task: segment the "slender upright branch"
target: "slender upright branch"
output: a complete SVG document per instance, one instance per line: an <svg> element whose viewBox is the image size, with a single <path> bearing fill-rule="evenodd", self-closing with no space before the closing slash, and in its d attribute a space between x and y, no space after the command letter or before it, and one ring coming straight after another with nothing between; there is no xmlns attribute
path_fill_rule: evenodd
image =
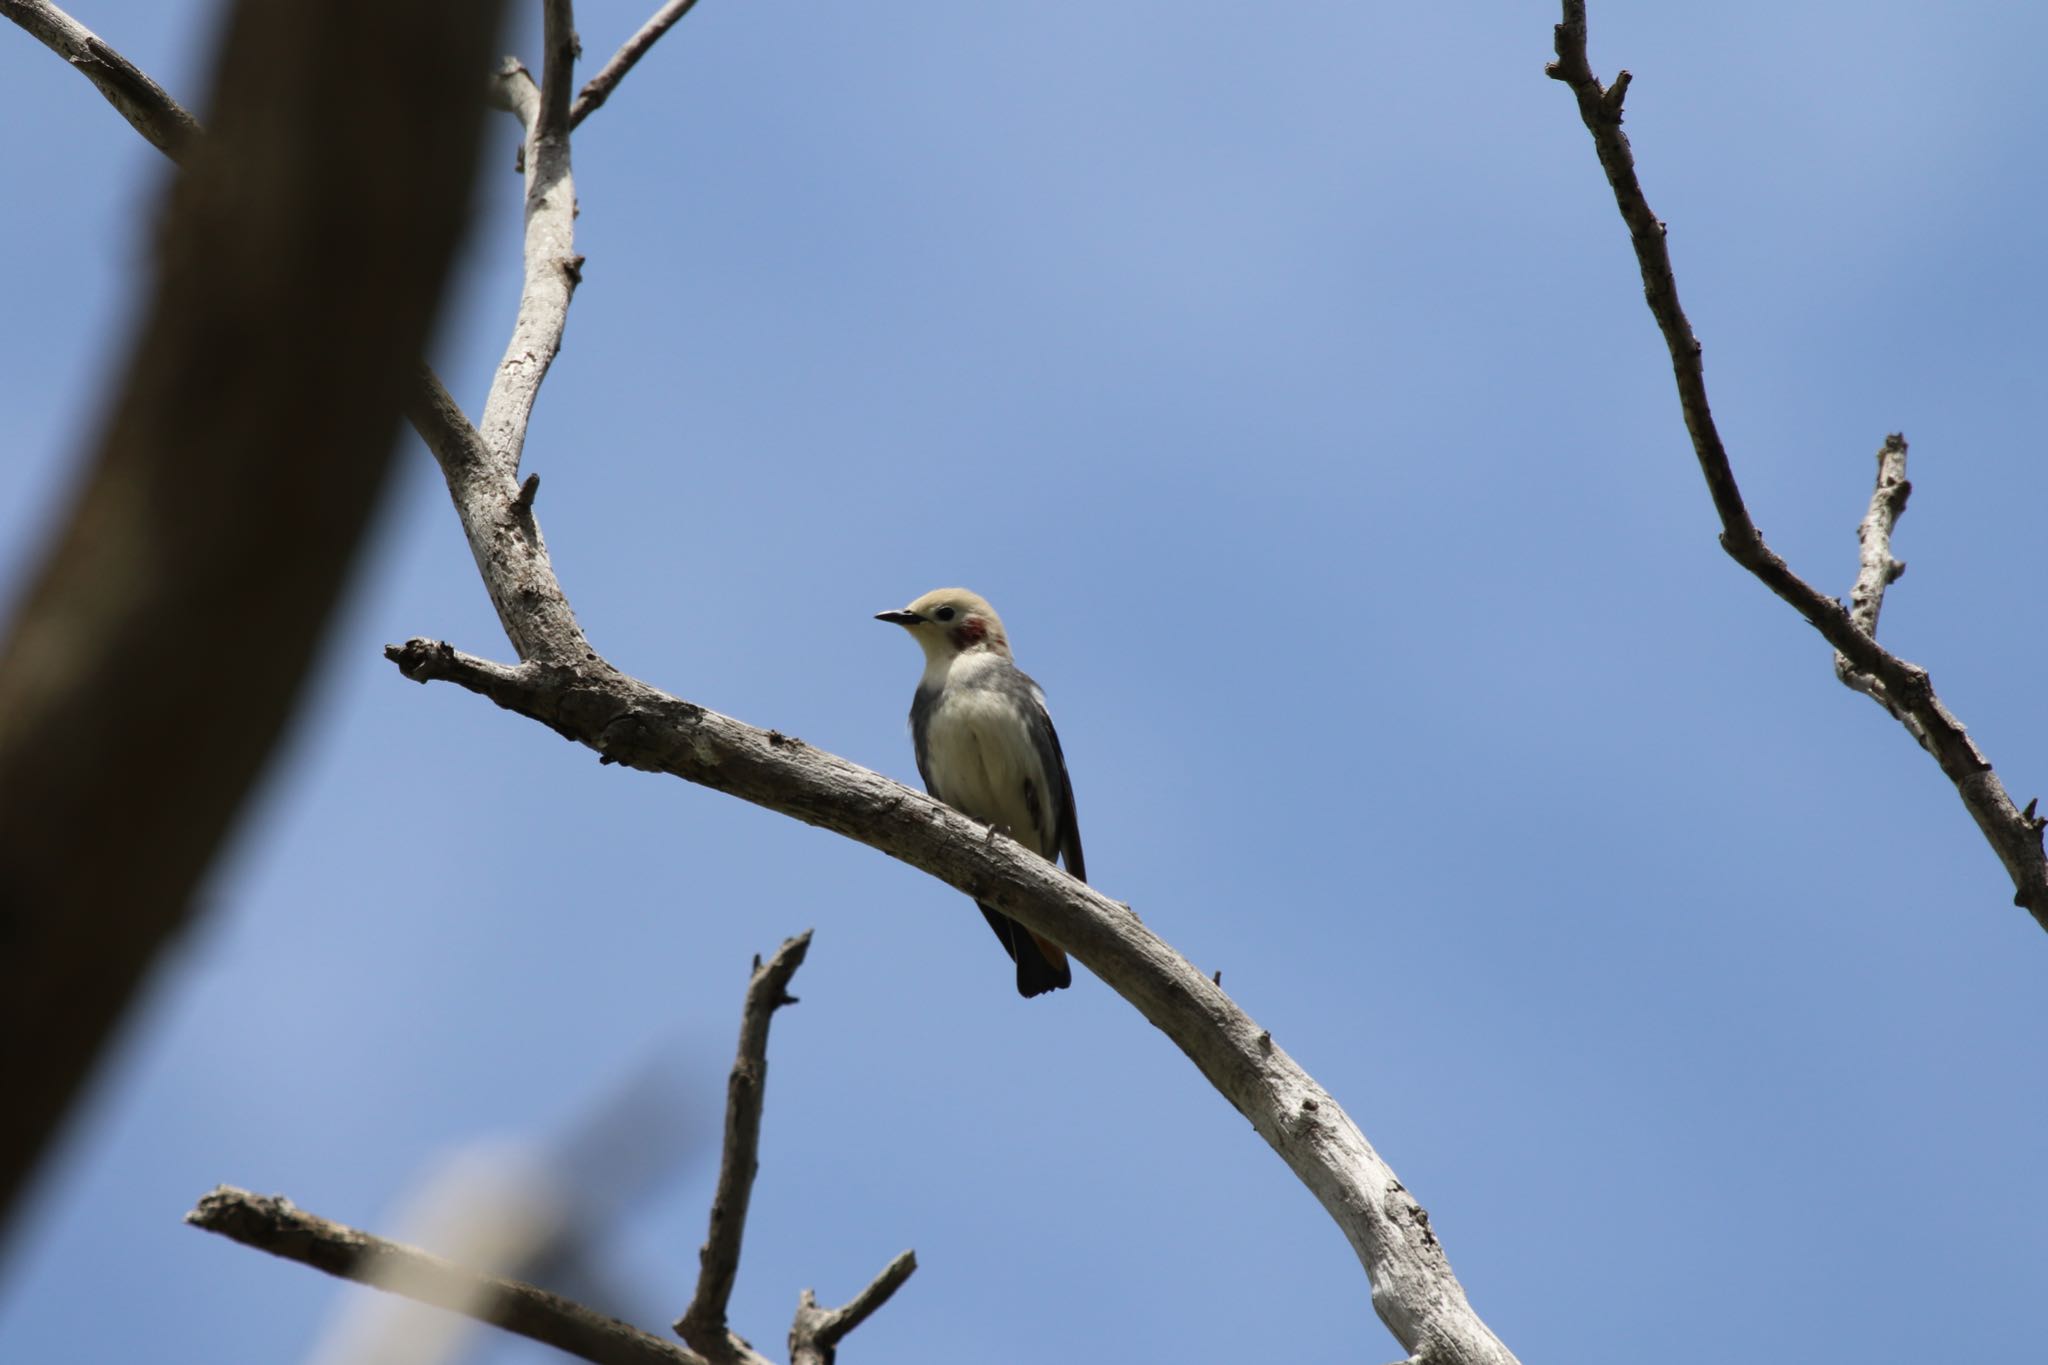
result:
<svg viewBox="0 0 2048 1365"><path fill-rule="evenodd" d="M569 119L572 97L575 63L580 56L580 43L575 30L572 0L543 0L543 75L540 105L534 135L538 140L566 140L572 126Z"/></svg>
<svg viewBox="0 0 2048 1365"><path fill-rule="evenodd" d="M286 1200L222 1185L202 1198L184 1221L246 1245L333 1275L456 1312L543 1343L598 1365L707 1365L701 1356L630 1325L526 1283L470 1270L422 1250L305 1213Z"/></svg>
<svg viewBox="0 0 2048 1365"><path fill-rule="evenodd" d="M917 1268L914 1251L907 1250L893 1259L871 1282L840 1308L829 1310L819 1308L812 1290L803 1289L789 1337L790 1365L834 1365L836 1348L841 1340L887 1302Z"/></svg>
<svg viewBox="0 0 2048 1365"><path fill-rule="evenodd" d="M1629 76L1624 70L1610 88L1601 85L1588 62L1585 0L1562 0L1562 20L1554 29L1555 58L1546 73L1571 88L1634 245L1649 307L1670 351L1683 417L1723 528L1720 543L1727 553L1805 618L1842 658L1837 672L1867 680L1856 688L1880 701L1938 763L2005 868L2015 888L2014 903L2026 909L2048 931L2048 853L2044 853L2041 823L2016 807L1985 756L1934 691L1927 671L1892 655L1841 604L1798 577L1767 544L1749 517L1708 405L1698 343L1681 308L1662 224L1648 206L1621 123Z"/></svg>
<svg viewBox="0 0 2048 1365"><path fill-rule="evenodd" d="M1887 587L1905 573L1906 564L1891 557L1891 534L1907 503L1912 488L1906 477L1907 444L1902 434L1889 434L1877 453L1877 477L1868 510L1858 527L1859 569L1851 596L1850 616L1857 628L1874 639ZM1844 655L1835 654L1836 675L1846 685L1873 698L1900 718L1924 745L1927 739L1917 730L1911 714L1899 711L1876 678L1856 670Z"/></svg>
<svg viewBox="0 0 2048 1365"><path fill-rule="evenodd" d="M698 0L667 0L645 24L624 44L579 93L570 112L569 125L573 129L605 102L627 73L668 30L693 8Z"/></svg>
<svg viewBox="0 0 2048 1365"><path fill-rule="evenodd" d="M1875 637L1886 588L1904 574L1906 566L1890 554L1891 537L1898 518L1903 515L1912 489L1906 477L1907 443L1900 433L1888 435L1877 453L1877 476L1869 507L1858 528L1859 572L1851 597L1851 619L1862 632Z"/></svg>
<svg viewBox="0 0 2048 1365"><path fill-rule="evenodd" d="M542 383L561 346L568 310L584 261L574 253L573 231L576 208L566 110L575 53L572 11L568 0L546 0L544 7L545 62L539 88L518 64L508 61L495 86L501 104L516 114L524 128L525 220L522 292L512 335L495 375L478 426L510 496L514 496L528 423Z"/></svg>
<svg viewBox="0 0 2048 1365"><path fill-rule="evenodd" d="M728 1303L735 1283L753 1183L758 1169L758 1150L765 1091L769 1027L775 1010L797 1001L787 993L788 984L807 953L812 934L808 931L786 941L765 965L757 956L745 1000L736 1057L729 1076L722 1159L710 1209L707 1239L700 1251L700 1273L692 1300L674 1326L676 1333L715 1365L754 1365L765 1360L727 1326Z"/></svg>

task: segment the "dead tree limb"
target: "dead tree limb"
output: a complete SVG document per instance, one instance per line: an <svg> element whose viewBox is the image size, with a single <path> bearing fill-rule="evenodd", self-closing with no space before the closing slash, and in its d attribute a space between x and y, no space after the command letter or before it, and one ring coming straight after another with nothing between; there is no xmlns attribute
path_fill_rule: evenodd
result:
<svg viewBox="0 0 2048 1365"><path fill-rule="evenodd" d="M2016 807L1989 761L1934 691L1928 671L1881 648L1873 639L1882 587L1871 592L1869 560L1858 576L1858 601L1853 611L1805 582L1771 549L1751 520L1709 406L1699 344L1681 306L1662 222L1652 213L1638 179L1631 147L1621 127L1630 74L1622 70L1611 86L1602 86L1588 63L1586 0L1562 0L1562 20L1554 29L1555 60L1546 73L1571 88L1634 245L1648 304L1670 353L1683 418L1722 526L1721 547L1797 612L1835 649L1837 673L1846 684L1878 700L1934 758L2002 863L2015 889L2014 900L2048 931L2048 854L2043 851L2043 821ZM1895 436L1885 444L1888 453L1896 442L1896 483L1888 493L1882 466L1877 496L1890 505L1882 536L1888 565L1890 522L1905 505L1904 440ZM1870 535L1864 534L1865 555L1873 553Z"/></svg>
<svg viewBox="0 0 2048 1365"><path fill-rule="evenodd" d="M834 1365L838 1343L888 1301L917 1268L914 1251L907 1250L892 1260L874 1279L841 1308L828 1310L818 1307L812 1289L802 1291L796 1317L789 1336L790 1365Z"/></svg>
<svg viewBox="0 0 2048 1365"><path fill-rule="evenodd" d="M700 1251L700 1273L691 1302L673 1326L676 1333L715 1365L766 1365L765 1359L728 1327L727 1311L737 1272L756 1171L767 1066L766 1048L773 1012L796 1000L787 993L788 983L807 953L811 935L807 932L786 942L765 965L757 956L745 1000L736 1058L729 1076L721 1161L708 1218L707 1238Z"/></svg>
<svg viewBox="0 0 2048 1365"><path fill-rule="evenodd" d="M473 1271L422 1250L305 1213L287 1200L222 1185L203 1197L184 1218L188 1224L323 1272L466 1315L600 1365L705 1365L703 1359L685 1348L526 1283Z"/></svg>
<svg viewBox="0 0 2048 1365"><path fill-rule="evenodd" d="M796 1002L786 988L809 950L808 931L786 941L766 964L757 955L744 1003L736 1058L729 1080L723 1151L694 1298L674 1328L694 1350L686 1349L580 1304L526 1283L460 1266L426 1251L307 1214L285 1199L221 1185L200 1200L185 1222L271 1254L541 1341L597 1365L771 1365L726 1322L758 1159L770 1022L776 1009ZM891 1297L916 1268L915 1254L906 1250L843 1308L819 1310L810 1289L803 1290L789 1337L792 1365L830 1365L838 1343Z"/></svg>

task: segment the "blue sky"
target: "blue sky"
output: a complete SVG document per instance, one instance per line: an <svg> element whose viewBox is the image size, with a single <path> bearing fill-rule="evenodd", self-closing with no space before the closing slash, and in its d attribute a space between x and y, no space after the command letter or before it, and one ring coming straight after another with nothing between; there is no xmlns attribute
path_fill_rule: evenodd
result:
<svg viewBox="0 0 2048 1365"><path fill-rule="evenodd" d="M2029 1357L2048 1231L2039 1058L2048 1042L2048 947L1938 770L1877 707L1839 687L1819 639L1722 555L1622 227L1567 92L1542 76L1556 10L1543 5L821 4L705 0L577 137L584 286L526 447L556 565L591 637L616 664L669 690L914 781L904 717L919 659L873 612L956 582L992 598L1062 727L1094 877L1223 984L1340 1099L1427 1208L1476 1307L1524 1360L1709 1362L1752 1351L1872 1361ZM759 1345L779 1344L799 1287L841 1301L906 1245L922 1270L845 1348L847 1361L1392 1358L1356 1261L1311 1198L1180 1055L1096 981L1029 1003L966 899L865 849L675 781L621 771L461 691L404 683L379 650L415 634L508 656L429 458L409 436L402 477L292 735L49 1179L0 1281L0 1359L292 1360L373 1296L179 1226L196 1195L225 1180L376 1230L458 1152L554 1144L654 1067L685 1113L646 1142L675 1153L671 1178L631 1196L598 1240L629 1314L657 1330L687 1301L716 1157L711 1143L749 958L806 926L818 936L774 1035L761 1175L733 1317ZM1717 413L1758 524L1801 573L1846 593L1878 443L1904 430L1916 489L1880 634L1933 678L2022 800L2048 789L2036 393L2042 368L2039 150L2048 13L2010 5L1593 3L1594 66L1635 72L1627 121L1699 335ZM30 563L122 350L165 166L85 82L11 28L0 36L9 318L0 335L0 590ZM518 187L509 119L495 127L472 241L435 359L474 413L517 297ZM200 102L211 6L82 3L77 15L189 103ZM645 16L639 7L582 5L588 70Z"/></svg>

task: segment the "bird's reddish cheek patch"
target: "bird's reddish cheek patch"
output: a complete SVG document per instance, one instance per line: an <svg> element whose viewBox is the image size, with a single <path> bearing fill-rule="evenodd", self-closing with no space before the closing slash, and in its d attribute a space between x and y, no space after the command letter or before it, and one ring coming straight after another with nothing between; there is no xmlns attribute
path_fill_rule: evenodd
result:
<svg viewBox="0 0 2048 1365"><path fill-rule="evenodd" d="M987 635L987 624L978 618L970 618L952 631L952 639L958 648L965 649L981 642Z"/></svg>

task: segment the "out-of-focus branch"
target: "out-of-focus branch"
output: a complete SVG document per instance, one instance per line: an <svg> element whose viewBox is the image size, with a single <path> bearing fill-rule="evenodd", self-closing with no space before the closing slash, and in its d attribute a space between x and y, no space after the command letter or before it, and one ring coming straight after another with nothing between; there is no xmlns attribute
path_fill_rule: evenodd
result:
<svg viewBox="0 0 2048 1365"><path fill-rule="evenodd" d="M222 1185L202 1198L184 1221L251 1247L344 1278L467 1315L601 1365L706 1365L702 1358L680 1346L526 1283L469 1270L426 1252L305 1213L286 1200Z"/></svg>
<svg viewBox="0 0 2048 1365"><path fill-rule="evenodd" d="M789 1342L791 1365L834 1365L837 1343L887 1302L917 1268L914 1251L907 1250L895 1257L874 1279L842 1307L830 1310L820 1308L811 1289L802 1291Z"/></svg>
<svg viewBox="0 0 2048 1365"><path fill-rule="evenodd" d="M623 78L660 37L693 8L698 0L668 0L614 55L578 95L570 112L569 123L573 129L606 101Z"/></svg>
<svg viewBox="0 0 2048 1365"><path fill-rule="evenodd" d="M104 426L0 648L0 1038L11 1039L7 1122L0 1125L0 1204L10 1204L157 951L186 919L194 890L287 721L389 471L395 424L463 225L479 135L473 75L496 44L497 0L421 6L400 0L319 0L289 7L246 0L228 17L208 137L165 93L53 5L10 1L2 12L107 89L125 118L188 167L171 185L157 241L156 273L124 371L107 385ZM234 659L232 684L199 661Z"/></svg>
<svg viewBox="0 0 2048 1365"><path fill-rule="evenodd" d="M787 993L788 984L807 953L812 934L808 931L785 942L765 965L757 956L745 1000L736 1057L729 1076L722 1158L709 1215L707 1239L700 1251L700 1273L691 1302L673 1326L676 1333L715 1365L766 1365L765 1358L730 1330L727 1319L728 1303L736 1280L752 1187L758 1168L758 1150L765 1089L769 1027L774 1011L796 1000Z"/></svg>
<svg viewBox="0 0 2048 1365"><path fill-rule="evenodd" d="M1800 579L1767 544L1751 520L1708 405L1699 344L1680 305L1663 225L1649 207L1637 176L1632 151L1620 124L1630 73L1622 71L1611 86L1602 86L1588 62L1585 0L1562 0L1562 20L1554 29L1555 58L1546 73L1570 87L1631 236L1650 308L1670 352L1683 417L1722 525L1723 550L1802 615L1838 653L1837 671L1853 686L1880 701L1938 763L2005 868L2015 888L2014 900L2048 931L2048 854L2042 846L2043 822L2016 807L1986 757L1934 691L1927 671L1895 656L1876 643L1874 598L1867 626L1839 603Z"/></svg>

